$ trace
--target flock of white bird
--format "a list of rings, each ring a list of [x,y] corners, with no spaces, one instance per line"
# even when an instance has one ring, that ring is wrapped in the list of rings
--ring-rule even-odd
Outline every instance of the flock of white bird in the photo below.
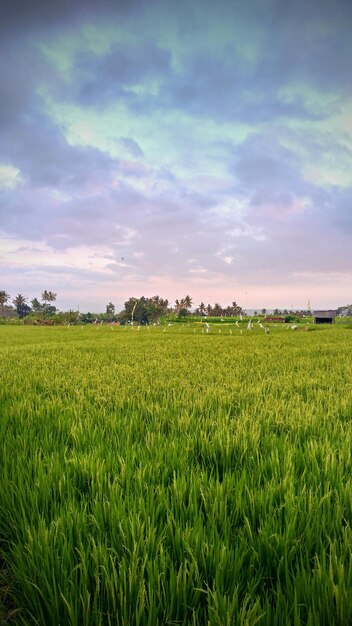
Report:
[[[135,325],[134,319],[131,319],[128,324],[123,327],[124,332],[129,328],[132,330],[137,329],[139,332],[141,328],[141,324]],[[201,333],[205,333],[207,334],[211,332],[211,325],[205,320],[203,320],[204,324],[202,324]],[[261,321],[262,320],[257,320],[256,324],[260,329],[264,330],[265,334],[270,334],[270,330],[269,326],[264,326]],[[251,317],[246,326],[247,331],[251,331],[254,327],[253,319]],[[96,326],[97,330],[103,325],[103,321],[94,320],[92,323]],[[295,330],[299,327],[296,324],[286,325],[287,330]],[[239,319],[234,324],[240,331],[240,335],[244,331],[240,328]],[[152,326],[155,327],[160,326],[160,323],[153,322]],[[173,325],[170,321],[167,325],[167,327],[172,327]],[[114,326],[112,324],[110,327],[112,332],[114,330]],[[150,331],[150,325],[146,325],[147,330]],[[232,335],[232,329],[230,329],[228,334]],[[163,327],[163,332],[166,333],[166,327]],[[226,322],[222,317],[220,322]],[[198,329],[194,328],[194,333],[196,333]],[[218,333],[222,332],[219,327]],[[81,329],[85,328],[82,324]],[[178,328],[179,332],[182,329]],[[240,319],[242,322],[242,315]]]

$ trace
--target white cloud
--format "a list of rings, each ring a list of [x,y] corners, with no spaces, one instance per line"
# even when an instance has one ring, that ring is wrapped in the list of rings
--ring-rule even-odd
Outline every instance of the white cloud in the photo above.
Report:
[[[19,169],[10,164],[0,164],[0,189],[15,189],[21,182],[21,177]]]

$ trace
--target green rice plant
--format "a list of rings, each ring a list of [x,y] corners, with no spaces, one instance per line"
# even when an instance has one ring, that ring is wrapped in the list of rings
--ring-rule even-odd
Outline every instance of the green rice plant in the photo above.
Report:
[[[275,326],[267,336],[259,327],[246,331],[234,325],[202,334],[198,326],[157,327],[136,329],[79,327],[59,328],[1,327],[0,448],[2,473],[0,507],[0,551],[17,623],[29,626],[67,626],[249,625],[346,625],[352,623],[352,560],[352,389],[351,334],[340,324],[315,334]]]

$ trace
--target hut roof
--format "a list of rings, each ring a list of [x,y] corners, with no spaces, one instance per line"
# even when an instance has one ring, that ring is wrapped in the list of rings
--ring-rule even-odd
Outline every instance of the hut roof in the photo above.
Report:
[[[336,316],[336,310],[317,310],[313,311],[313,316],[317,318],[329,319],[337,317]]]

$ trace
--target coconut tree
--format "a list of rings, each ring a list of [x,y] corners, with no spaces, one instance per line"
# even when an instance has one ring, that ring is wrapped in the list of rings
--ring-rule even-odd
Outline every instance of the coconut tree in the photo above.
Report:
[[[183,307],[187,309],[187,310],[191,308],[192,304],[192,298],[188,295],[186,295],[182,300]]]
[[[44,303],[44,306],[46,306],[47,302],[51,301],[50,300],[50,298],[49,291],[45,290],[44,290],[41,295],[41,299]]]
[[[182,307],[182,299],[181,301],[177,299],[175,301],[175,311],[177,314]]]
[[[57,295],[56,293],[52,291],[44,290],[41,295],[41,299],[44,303],[44,309],[46,309],[48,303],[53,302],[56,300]]]
[[[212,315],[217,316],[221,316],[223,313],[223,309],[220,303],[215,303],[213,308]]]
[[[10,298],[10,295],[4,290],[0,290],[0,308],[1,312],[3,312],[5,304],[7,303]]]
[[[232,315],[237,316],[244,315],[244,312],[241,306],[236,303],[238,302],[235,301],[233,302],[232,303]]]
[[[48,314],[50,315],[55,313],[56,311],[56,307],[52,305],[51,307],[48,303],[54,302],[56,299],[57,294],[56,293],[52,291],[44,290],[41,295],[41,299],[43,302],[43,312],[44,314]]]
[[[18,315],[21,318],[25,316],[29,313],[31,309],[30,308],[26,303],[27,298],[22,294],[20,292],[12,301]]]
[[[26,298],[23,294],[19,293],[13,300],[13,305],[17,307],[25,303],[26,302]]]

